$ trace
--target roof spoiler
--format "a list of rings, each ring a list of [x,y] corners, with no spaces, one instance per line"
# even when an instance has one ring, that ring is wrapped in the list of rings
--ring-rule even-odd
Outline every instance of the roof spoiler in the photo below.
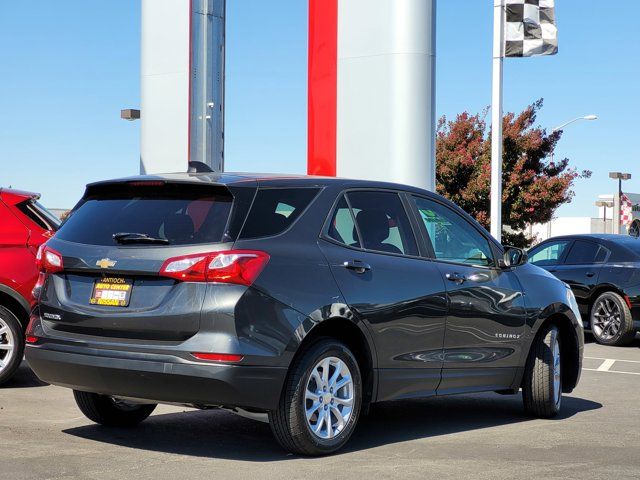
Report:
[[[198,161],[190,161],[188,164],[188,168],[187,173],[209,173],[213,172],[213,171],[210,166],[202,162]]]

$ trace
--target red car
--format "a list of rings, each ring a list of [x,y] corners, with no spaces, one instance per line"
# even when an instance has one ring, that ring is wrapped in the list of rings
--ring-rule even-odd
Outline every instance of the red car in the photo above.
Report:
[[[15,372],[22,360],[24,348],[24,333],[28,322],[30,309],[33,301],[31,292],[35,285],[39,274],[36,264],[36,256],[39,246],[48,240],[55,232],[59,226],[59,219],[37,202],[40,194],[0,188],[0,385],[8,380]]]

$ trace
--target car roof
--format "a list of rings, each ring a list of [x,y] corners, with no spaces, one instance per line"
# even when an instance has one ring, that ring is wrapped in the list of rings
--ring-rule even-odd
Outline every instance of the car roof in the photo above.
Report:
[[[115,179],[96,182],[86,185],[90,187],[115,183],[137,182],[165,180],[171,182],[200,184],[205,183],[228,186],[235,185],[239,186],[249,183],[262,186],[276,185],[281,186],[342,186],[352,188],[369,188],[392,189],[428,195],[435,195],[431,192],[417,187],[389,182],[307,175],[268,173],[220,172],[204,172],[190,173],[173,173],[140,175]]]
[[[618,250],[622,247],[625,251],[630,252],[635,256],[640,257],[637,249],[630,249],[631,246],[636,247],[635,241],[636,242],[640,243],[640,238],[619,234],[573,234],[554,237],[545,240],[532,248],[555,241],[569,240],[591,240],[615,250]]]
[[[549,241],[564,240],[577,240],[581,239],[588,240],[600,240],[606,242],[612,242],[617,243],[623,238],[633,238],[625,235],[615,234],[572,234],[568,235],[563,235],[551,237],[540,243],[544,243]]]
[[[0,188],[0,197],[6,204],[10,205],[14,205],[22,202],[25,200],[32,198],[36,200],[40,198],[40,194],[32,192],[15,189],[7,188]]]

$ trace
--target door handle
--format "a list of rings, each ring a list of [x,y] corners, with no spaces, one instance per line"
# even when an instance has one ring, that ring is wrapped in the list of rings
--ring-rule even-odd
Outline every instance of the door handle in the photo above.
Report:
[[[348,269],[356,272],[361,274],[372,269],[370,265],[359,260],[352,260],[343,262],[343,266]]]
[[[586,276],[590,278],[594,276],[596,274],[593,272],[588,272],[587,271]]]
[[[465,276],[462,274],[455,272],[453,273],[447,273],[446,276],[447,280],[460,284],[465,282],[467,280]]]

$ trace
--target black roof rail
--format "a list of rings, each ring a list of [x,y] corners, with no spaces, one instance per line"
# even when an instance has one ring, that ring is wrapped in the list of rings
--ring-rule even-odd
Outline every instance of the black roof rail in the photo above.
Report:
[[[188,168],[187,173],[206,173],[213,172],[213,171],[210,166],[202,162],[198,161],[190,161],[188,164]]]

